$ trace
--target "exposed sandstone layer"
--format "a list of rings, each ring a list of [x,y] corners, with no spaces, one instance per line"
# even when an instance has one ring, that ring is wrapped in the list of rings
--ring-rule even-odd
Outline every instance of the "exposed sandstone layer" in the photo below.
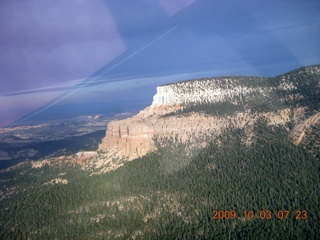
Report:
[[[320,112],[319,112],[314,115],[308,118],[304,121],[302,121],[294,127],[293,131],[291,132],[291,136],[292,140],[295,145],[299,145],[303,140],[306,136],[306,132],[313,126],[320,126]]]
[[[158,115],[149,115],[143,111],[131,118],[124,120],[109,122],[105,137],[99,147],[100,150],[104,150],[119,158],[123,158],[132,159],[143,156],[147,153],[156,149],[155,146],[154,137],[158,139],[169,139],[175,142],[187,143],[191,146],[196,145],[199,147],[205,147],[207,138],[213,138],[221,133],[225,129],[230,126],[247,130],[248,134],[258,118],[265,117],[270,125],[285,125],[290,121],[291,109],[284,109],[277,112],[268,112],[261,114],[252,114],[248,112],[239,112],[232,116],[223,117],[211,116],[201,113],[193,113],[183,116],[174,116],[162,118]],[[296,115],[299,110],[294,113]]]
[[[98,146],[100,150],[107,150],[111,152],[119,152],[119,156],[122,155],[126,157],[133,158],[145,155],[152,147],[152,138],[154,135],[155,130],[148,124],[142,119],[137,117],[127,119],[118,121],[114,121],[109,123],[107,128],[106,137],[102,139],[102,143]]]
[[[208,115],[207,114],[194,112],[189,114],[166,117],[161,117],[166,113],[174,111],[181,108],[173,105],[170,107],[158,106],[152,106],[147,108],[136,115],[130,118],[122,120],[109,122],[107,128],[106,135],[99,147],[100,150],[107,151],[111,157],[133,159],[143,156],[147,153],[156,149],[154,139],[169,139],[175,142],[188,143],[190,146],[195,145],[199,147],[203,147],[207,144],[206,138],[213,138],[221,133],[225,129],[231,126],[242,129],[246,128],[247,133],[250,134],[250,130],[258,118],[265,117],[270,125],[285,125],[291,120],[290,116],[294,116],[298,121],[303,113],[303,109],[297,109],[293,111],[288,108],[275,112],[267,112],[259,114],[247,112],[238,112],[233,115],[224,117]]]

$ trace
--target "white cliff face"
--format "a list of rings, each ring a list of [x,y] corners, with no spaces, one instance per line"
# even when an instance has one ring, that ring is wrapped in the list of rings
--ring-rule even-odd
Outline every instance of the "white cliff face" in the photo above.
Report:
[[[173,84],[157,87],[157,92],[153,99],[152,107],[176,105],[195,103],[214,103],[224,101],[232,101],[232,99],[241,97],[248,94],[253,93],[257,93],[264,94],[270,91],[270,88],[264,87],[256,87],[249,86],[241,82],[241,78],[219,78],[215,79],[205,79],[181,82]],[[263,81],[263,79],[256,80],[254,81]]]
[[[170,87],[162,86],[161,87],[157,87],[157,94],[153,97],[153,101],[152,105],[156,106],[165,105],[170,105],[175,103],[178,102],[178,98],[177,100],[176,95],[174,92],[174,89]]]

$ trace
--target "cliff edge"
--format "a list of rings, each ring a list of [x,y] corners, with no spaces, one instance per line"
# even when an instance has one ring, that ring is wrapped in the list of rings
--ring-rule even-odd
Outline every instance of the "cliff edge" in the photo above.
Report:
[[[273,78],[247,77],[223,77],[192,80],[169,84],[157,87],[157,92],[151,105],[134,116],[123,120],[109,122],[107,128],[106,135],[99,146],[99,150],[106,153],[109,158],[131,160],[145,155],[149,152],[156,150],[156,145],[169,139],[174,142],[187,143],[190,149],[207,145],[208,139],[212,140],[228,127],[244,129],[246,133],[243,139],[246,143],[250,144],[253,132],[253,127],[257,120],[262,118],[266,120],[269,125],[280,125],[292,132],[292,141],[296,144],[302,142],[304,122],[319,123],[319,88],[320,65],[315,65],[298,69]]]

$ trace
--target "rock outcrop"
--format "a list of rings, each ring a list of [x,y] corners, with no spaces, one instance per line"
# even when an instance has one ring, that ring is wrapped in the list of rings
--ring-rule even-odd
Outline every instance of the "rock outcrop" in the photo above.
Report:
[[[133,158],[145,155],[152,147],[152,138],[154,135],[154,129],[143,121],[144,120],[133,116],[133,118],[131,118],[119,121],[113,121],[109,123],[107,129],[106,133],[106,137],[102,139],[102,143],[98,146],[100,150],[105,150],[118,153],[120,153],[115,155],[122,155],[126,157]]]
[[[257,119],[264,117],[269,124],[287,126],[290,122],[294,124],[301,124],[307,118],[304,113],[304,106],[290,105],[290,101],[298,101],[304,97],[297,90],[301,84],[288,74],[273,78],[243,77],[213,78],[180,82],[157,87],[157,92],[151,105],[133,117],[122,120],[109,122],[107,128],[106,135],[99,146],[99,150],[107,152],[109,157],[121,159],[132,159],[143,156],[147,153],[156,149],[155,139],[169,139],[198,147],[205,146],[208,138],[212,139],[228,127],[245,128],[247,133],[247,142],[250,143],[250,132]],[[189,105],[208,104],[214,108],[215,104],[227,102],[237,106],[237,110],[225,115],[211,114],[201,111],[183,112]],[[303,73],[308,72],[319,76],[320,70],[319,66],[315,66],[304,69]],[[257,106],[265,110],[252,111]],[[316,82],[319,86],[319,77]],[[269,110],[270,106],[274,109]]]

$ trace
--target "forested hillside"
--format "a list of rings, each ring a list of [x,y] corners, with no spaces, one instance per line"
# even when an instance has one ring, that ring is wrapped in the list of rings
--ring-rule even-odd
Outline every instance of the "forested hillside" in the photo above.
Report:
[[[260,77],[252,77],[240,76],[228,77],[228,81],[224,81],[226,77],[214,78],[210,80],[215,83],[221,82],[220,86],[222,86],[225,91],[230,91],[235,87],[239,87],[244,90],[248,88],[256,89],[249,94],[244,92],[239,94],[230,95],[221,101],[215,102],[205,101],[198,103],[194,103],[192,102],[184,104],[184,107],[178,111],[166,114],[166,116],[170,116],[180,114],[185,114],[196,111],[212,115],[225,117],[225,116],[234,114],[240,111],[249,111],[252,113],[257,113],[280,110],[286,108],[305,107],[310,115],[320,110],[320,65],[312,65],[314,66],[303,67],[275,77],[264,78]],[[186,82],[177,83],[178,85],[187,84],[191,81],[184,81]],[[210,81],[207,79],[199,79],[200,82]]]
[[[319,185],[320,161],[302,148],[295,146],[289,141],[286,129],[267,127],[262,119],[256,126],[257,136],[256,141],[249,146],[241,142],[242,133],[234,129],[230,129],[191,159],[181,154],[182,144],[177,148],[170,143],[159,150],[142,158],[128,163],[123,167],[107,174],[91,176],[86,172],[66,166],[52,168],[46,167],[36,170],[29,167],[1,174],[2,184],[11,185],[17,192],[1,200],[1,239],[54,239],[126,239],[134,237],[150,239],[209,239],[213,237],[219,239],[248,239],[269,237],[273,239],[319,239]],[[217,219],[213,210],[224,210],[235,211],[238,216],[234,219]],[[69,181],[68,184],[44,185],[51,178],[59,175]],[[254,216],[244,216],[244,211],[254,211]],[[267,217],[262,211],[270,211]],[[290,211],[287,216],[285,211]]]

